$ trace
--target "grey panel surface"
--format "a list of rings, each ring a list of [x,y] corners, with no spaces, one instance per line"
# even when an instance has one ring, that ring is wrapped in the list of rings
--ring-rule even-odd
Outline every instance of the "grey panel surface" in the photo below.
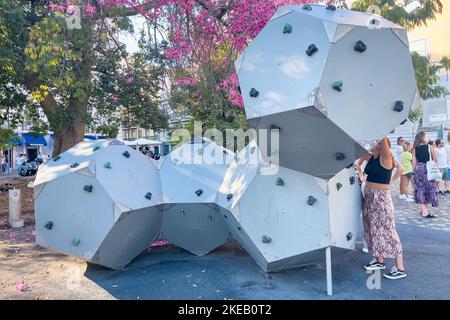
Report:
[[[40,233],[41,244],[38,240],[38,244],[47,245],[59,251],[80,257],[87,260],[91,259],[93,255],[113,225],[113,202],[100,184],[94,179],[78,174],[68,174],[63,177],[47,182],[40,194],[35,204],[36,216],[36,233]],[[93,185],[93,192],[87,192],[82,189],[86,185]],[[50,220],[53,224],[52,230],[48,230],[44,227]],[[75,239],[79,239],[80,243],[76,246],[71,242]]]
[[[328,199],[330,208],[329,214],[330,218],[330,226],[331,242],[332,246],[347,249],[354,249],[356,238],[358,234],[360,225],[362,202],[361,185],[357,182],[358,179],[353,168],[348,169],[344,169],[331,179],[329,181],[329,195]],[[354,184],[350,184],[350,178],[353,177],[355,182]],[[338,191],[337,183],[341,184]],[[350,234],[351,238],[347,238]]]
[[[189,251],[194,254],[200,256],[204,255],[223,244],[230,238],[229,234],[229,230],[222,217],[215,203],[209,206],[206,204],[178,203],[163,213],[163,220],[161,230],[163,237],[178,246]]]
[[[124,213],[114,225],[99,247],[91,261],[92,262],[114,269],[120,269],[126,265],[149,246],[156,238],[161,227],[162,215],[161,211],[154,207],[150,207]]]
[[[254,40],[246,50],[239,69],[239,79],[247,117],[249,119],[270,114],[296,109],[309,105],[303,102],[318,86],[330,47],[330,43],[324,27],[320,20],[293,12],[268,23],[268,24]],[[319,50],[310,57],[305,53],[307,49],[313,43]],[[282,32],[285,24],[291,24],[293,31],[287,35]],[[259,91],[259,97],[253,98],[248,95],[252,87]]]
[[[332,46],[322,78],[320,86],[329,119],[337,125],[356,141],[365,140],[381,139],[402,122],[408,116],[414,94],[416,89],[415,78],[409,50],[390,29],[372,30],[360,27],[354,29]],[[362,40],[368,48],[362,54],[352,49],[358,40]],[[402,112],[393,111],[396,101],[404,101],[404,108]],[[341,92],[334,90],[331,85],[336,81],[343,81],[343,87]]]
[[[297,110],[275,114],[259,118],[249,120],[249,127],[260,129],[268,129],[271,125],[275,125],[281,128],[280,134],[279,165],[324,179],[329,179],[362,155],[367,152],[349,136],[314,107],[310,107]],[[347,157],[342,161],[336,161],[336,154],[339,152],[343,153]],[[303,131],[299,135],[299,129]]]

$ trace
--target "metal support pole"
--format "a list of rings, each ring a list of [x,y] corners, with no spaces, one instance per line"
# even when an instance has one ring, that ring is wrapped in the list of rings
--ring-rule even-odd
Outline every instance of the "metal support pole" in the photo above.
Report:
[[[331,259],[331,247],[327,247],[325,250],[326,260],[326,269],[327,287],[327,295],[332,295],[332,278]]]

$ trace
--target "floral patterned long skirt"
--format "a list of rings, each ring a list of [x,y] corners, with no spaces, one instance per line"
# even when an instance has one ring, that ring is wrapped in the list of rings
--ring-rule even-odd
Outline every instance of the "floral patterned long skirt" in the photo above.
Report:
[[[426,163],[418,163],[414,171],[414,199],[416,203],[421,204],[426,204],[430,203],[434,207],[438,207],[439,203],[439,199],[436,190],[436,181],[428,181]]]
[[[367,242],[369,253],[375,257],[382,256],[385,258],[396,258],[402,256],[402,246],[398,235],[396,229],[394,214],[394,208],[390,192],[389,190],[381,190],[365,188],[364,195],[363,216],[363,222],[365,238]]]

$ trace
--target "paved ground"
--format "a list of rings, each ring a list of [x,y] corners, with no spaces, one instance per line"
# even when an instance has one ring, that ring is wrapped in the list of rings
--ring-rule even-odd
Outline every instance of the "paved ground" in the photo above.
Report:
[[[423,219],[418,216],[418,206],[398,199],[398,194],[394,188],[393,193],[397,216],[398,231],[403,244],[408,275],[406,279],[394,281],[381,278],[380,289],[368,290],[367,283],[370,276],[361,267],[370,257],[360,251],[349,251],[339,256],[333,256],[334,296],[328,297],[325,293],[326,286],[324,265],[316,265],[306,268],[270,274],[262,273],[251,258],[235,243],[229,243],[204,257],[196,257],[181,249],[171,246],[153,249],[141,255],[122,271],[112,271],[46,250],[33,247],[32,239],[25,237],[1,240],[0,231],[0,299],[450,299],[450,215],[450,196],[442,197],[440,208],[430,210],[438,219]],[[30,287],[24,292],[17,291],[16,284],[22,280]]]

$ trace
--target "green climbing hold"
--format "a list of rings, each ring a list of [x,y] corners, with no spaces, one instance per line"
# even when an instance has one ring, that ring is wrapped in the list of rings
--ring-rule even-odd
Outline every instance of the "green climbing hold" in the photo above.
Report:
[[[282,178],[278,177],[276,183],[277,186],[284,186],[284,182]]]
[[[73,246],[77,246],[79,245],[81,240],[79,239],[81,238],[73,238],[72,241]]]
[[[340,92],[342,91],[343,82],[341,81],[337,81],[333,83],[332,88]]]
[[[338,191],[344,186],[340,183],[337,183],[336,186]]]
[[[100,147],[99,146],[95,146],[93,149],[94,152],[100,149]]]
[[[303,10],[309,11],[312,11],[312,7],[308,4],[304,4],[306,5],[303,5],[302,9],[303,7]]]
[[[104,168],[107,169],[112,169],[112,166],[110,162],[106,162],[104,165]]]
[[[283,33],[285,34],[289,34],[291,33],[293,29],[291,25],[289,24],[285,24],[285,25],[283,29]]]

